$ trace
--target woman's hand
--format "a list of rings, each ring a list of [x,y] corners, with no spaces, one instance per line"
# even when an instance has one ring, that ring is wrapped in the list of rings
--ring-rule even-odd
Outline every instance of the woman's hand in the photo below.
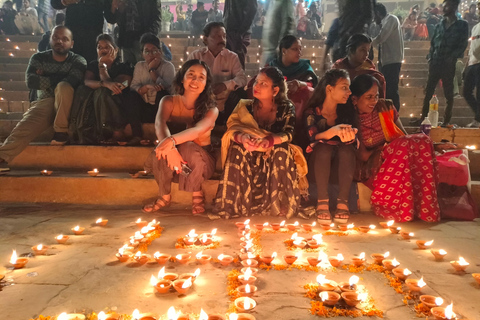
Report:
[[[300,88],[307,85],[304,82],[296,80],[291,80],[293,81],[288,81],[287,84],[288,88],[288,92],[293,93],[297,91]]]
[[[113,82],[107,81],[103,83],[103,86],[109,89],[113,92],[114,95],[120,94],[122,93],[122,89],[124,89],[124,88],[123,84],[117,82]]]
[[[351,125],[345,124],[340,124],[335,126],[328,130],[332,130],[334,135],[338,136],[342,142],[349,142],[355,139],[355,136],[358,131],[358,129],[354,128],[351,127]]]
[[[176,173],[181,173],[182,171],[182,163],[186,163],[185,162],[180,154],[176,148],[175,148],[173,149],[172,149],[166,153],[165,152],[167,162],[170,169],[176,171]]]
[[[99,65],[104,64],[105,64],[108,66],[110,66],[112,64],[116,57],[115,56],[115,52],[112,47],[111,49],[110,47],[108,54],[102,56],[98,59]]]
[[[254,151],[258,148],[256,144],[256,137],[253,137],[248,134],[244,133],[241,133],[240,132],[239,137],[237,137],[239,143],[248,151]]]
[[[268,139],[264,138],[260,138],[256,140],[256,144],[257,148],[262,149],[268,149],[270,146],[270,141]]]
[[[160,159],[170,150],[174,149],[175,147],[173,139],[173,138],[169,137],[171,136],[164,138],[157,146],[155,150],[156,150],[157,158]]]

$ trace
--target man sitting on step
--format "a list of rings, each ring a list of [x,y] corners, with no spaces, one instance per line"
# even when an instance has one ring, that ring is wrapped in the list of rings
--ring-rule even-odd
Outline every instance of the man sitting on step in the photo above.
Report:
[[[74,43],[71,31],[66,26],[58,26],[53,29],[50,41],[51,50],[36,53],[30,59],[26,73],[27,88],[37,90],[37,101],[33,102],[29,110],[24,114],[23,118],[16,126],[0,148],[0,167],[3,167],[1,171],[7,171],[6,164],[11,161],[27,147],[30,142],[53,124],[55,132],[51,145],[62,145],[66,143],[68,138],[68,120],[74,94],[74,89],[83,82],[84,73],[86,69],[86,62],[84,58],[70,51]]]
[[[205,62],[209,67],[213,77],[213,84],[212,89],[215,96],[220,114],[217,120],[217,125],[224,125],[230,115],[240,99],[247,98],[246,94],[243,88],[247,83],[247,79],[237,54],[225,48],[226,46],[226,31],[223,22],[209,22],[203,30],[203,41],[207,47],[196,50],[190,53],[187,60],[197,59]]]

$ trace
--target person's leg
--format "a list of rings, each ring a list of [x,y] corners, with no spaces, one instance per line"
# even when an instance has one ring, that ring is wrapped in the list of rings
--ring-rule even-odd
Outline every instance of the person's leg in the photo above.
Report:
[[[137,138],[138,141],[139,142],[138,138],[142,138],[143,134],[141,119],[141,114],[143,109],[148,105],[141,97],[136,91],[131,90],[127,93],[125,93],[125,98],[122,102],[121,107],[127,121],[130,124],[133,138]]]
[[[445,63],[442,67],[442,72],[441,77],[443,85],[444,93],[446,99],[447,105],[446,104],[444,119],[443,124],[445,125],[450,123],[452,115],[454,99],[454,89],[455,67],[455,61],[450,63]]]
[[[422,111],[421,120],[428,116],[430,99],[431,99],[434,93],[439,80],[440,80],[441,76],[441,66],[437,64],[430,63],[429,65],[429,69],[426,87],[425,90],[425,94]]]
[[[399,78],[401,67],[401,63],[392,63],[381,67],[381,71],[385,77],[386,85],[386,99],[391,99],[398,112],[400,109],[400,100],[398,87],[399,83]]]
[[[155,150],[150,153],[145,162],[144,166],[146,171],[153,173],[155,179],[159,188],[159,196],[153,204],[148,204],[143,207],[143,211],[149,213],[155,212],[160,210],[169,206],[171,202],[171,183],[173,179],[173,172],[168,166],[167,160],[163,158],[159,160],[156,156]]]
[[[353,180],[353,176],[355,171],[356,160],[354,147],[352,143],[351,145],[342,145],[338,146],[336,158],[338,162],[338,176],[339,192],[337,204],[337,212],[334,218],[344,219],[348,219],[349,215],[348,204],[348,200],[350,192],[351,184]]]
[[[23,118],[16,126],[4,142],[0,149],[0,158],[7,162],[11,162],[14,158],[24,150],[32,140],[48,128],[52,123],[55,117],[54,98],[47,98],[32,103],[32,105],[28,111],[24,114]]]
[[[62,81],[56,86],[55,91],[55,105],[56,115],[54,123],[54,128],[55,132],[67,133],[68,129],[69,117],[74,95],[74,90],[72,86],[67,82]]]
[[[312,171],[314,175],[317,188],[317,215],[319,220],[331,220],[329,209],[329,205],[328,184],[330,176],[331,160],[334,147],[328,144],[318,143],[315,147],[309,161],[309,171]]]
[[[463,92],[463,96],[474,113],[475,120],[478,121],[480,120],[478,106],[479,108],[478,102],[475,98],[473,94],[474,89],[477,84],[476,82],[477,74],[474,72],[480,72],[480,68],[475,68],[475,66],[480,66],[480,64],[476,64],[478,65],[468,66],[465,73]],[[479,94],[477,88],[477,96]]]

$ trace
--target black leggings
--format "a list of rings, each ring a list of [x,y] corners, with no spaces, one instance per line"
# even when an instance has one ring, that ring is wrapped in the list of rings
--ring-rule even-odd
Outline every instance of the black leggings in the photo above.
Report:
[[[315,147],[309,161],[309,169],[314,175],[316,181],[318,193],[318,200],[329,199],[328,190],[328,185],[330,180],[331,170],[332,166],[338,169],[338,176],[339,194],[338,198],[347,202],[348,199],[355,169],[356,160],[354,146],[353,144],[347,145],[342,144],[338,145],[330,145],[322,143],[318,143]]]

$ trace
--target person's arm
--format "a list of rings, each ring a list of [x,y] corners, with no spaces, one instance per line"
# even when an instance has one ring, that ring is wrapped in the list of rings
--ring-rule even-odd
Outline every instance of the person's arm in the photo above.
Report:
[[[173,96],[166,96],[161,99],[156,116],[155,123],[155,132],[158,140],[162,142],[165,138],[170,136],[170,132],[167,123],[170,118],[173,107]]]
[[[141,80],[143,77],[142,78],[143,70],[143,63],[145,62],[138,62],[135,67],[134,71],[133,78],[130,85],[131,90],[138,92],[138,91],[142,86]]]
[[[172,63],[168,62],[163,62],[162,67],[160,71],[160,75],[157,79],[156,83],[160,85],[166,90],[170,90],[172,84],[175,77],[175,68]]]
[[[462,22],[459,34],[456,38],[457,42],[457,44],[453,49],[451,53],[452,57],[456,59],[464,57],[464,53],[468,45],[468,33],[469,35],[468,27],[468,23],[465,21],[459,21]]]
[[[47,76],[43,75],[45,71],[44,71],[42,67],[42,63],[40,58],[41,56],[37,53],[32,56],[29,61],[26,72],[26,84],[29,89],[41,90],[45,90],[52,87],[52,83],[51,79]]]
[[[394,17],[390,17],[390,18],[386,20],[384,25],[382,25],[380,32],[377,37],[375,37],[372,41],[372,46],[376,47],[380,44],[384,43],[390,36],[396,26],[396,21]]]
[[[439,24],[443,22],[439,22],[435,27],[432,37],[431,36],[430,47],[429,52],[426,57],[428,62],[430,62],[430,61],[433,57],[435,49],[435,45],[434,41],[436,37],[437,31],[438,33]]]
[[[294,131],[296,120],[295,107],[293,103],[289,102],[287,109],[282,120],[283,122],[283,127],[282,132],[275,134],[272,133],[273,141],[274,145],[283,143],[285,142],[289,143],[293,140]]]
[[[247,83],[247,78],[241,64],[237,55],[235,54],[233,61],[232,70],[232,75],[234,75],[234,78],[230,80],[224,82],[225,86],[226,86],[227,90],[232,91],[239,87],[244,87]]]
[[[103,82],[95,79],[95,74],[90,70],[86,70],[84,78],[84,85],[92,89],[96,89],[101,87],[103,86]]]
[[[217,119],[219,110],[215,107],[207,111],[203,119],[196,123],[194,127],[189,128],[171,136],[174,138],[176,144],[181,144],[189,141],[193,141],[207,132],[212,130],[214,128],[216,119]]]

